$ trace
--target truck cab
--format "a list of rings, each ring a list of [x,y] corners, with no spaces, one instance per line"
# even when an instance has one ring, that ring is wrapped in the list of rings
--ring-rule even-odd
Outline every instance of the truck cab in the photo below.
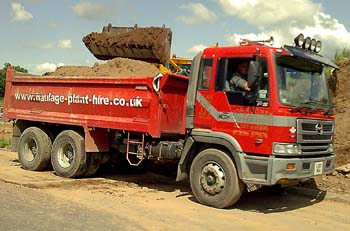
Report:
[[[289,185],[303,179],[318,175],[331,173],[334,169],[335,157],[333,150],[334,119],[332,115],[332,106],[325,75],[325,66],[338,67],[314,51],[296,46],[271,47],[258,42],[250,42],[244,45],[229,47],[214,47],[208,48],[194,58],[192,66],[187,102],[186,125],[195,143],[216,144],[218,148],[229,156],[233,160],[239,178],[246,186],[267,185]],[[237,90],[229,90],[225,86],[237,69],[238,65],[242,61],[250,63],[247,80],[251,91]],[[207,194],[214,191],[220,191],[216,185],[210,187],[213,176],[221,176],[225,171],[219,162],[209,163],[210,168],[202,167],[202,172],[198,173],[202,187]],[[196,86],[198,91],[190,91]],[[193,185],[192,190],[197,191]]]

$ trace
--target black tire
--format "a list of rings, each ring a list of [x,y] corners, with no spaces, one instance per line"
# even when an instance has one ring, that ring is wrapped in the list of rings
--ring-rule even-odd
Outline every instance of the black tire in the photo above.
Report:
[[[84,174],[85,177],[93,176],[98,170],[100,166],[102,158],[103,153],[88,153],[87,156],[87,168]]]
[[[51,156],[51,163],[53,168],[57,175],[68,178],[78,177],[85,173],[87,168],[87,156],[85,150],[85,141],[83,137],[78,133],[74,131],[70,130],[65,130],[58,135],[55,140],[52,147]]]
[[[52,144],[51,140],[47,134],[41,129],[37,127],[30,127],[25,129],[21,135],[18,147],[18,153],[19,161],[22,167],[27,170],[37,171],[45,169],[48,165],[50,161],[50,155]]]
[[[225,152],[215,149],[207,149],[200,152],[193,160],[190,171],[190,183],[192,191],[195,197],[200,203],[217,208],[225,208],[230,206],[237,202],[241,196],[244,188],[244,185],[238,176],[234,162]]]

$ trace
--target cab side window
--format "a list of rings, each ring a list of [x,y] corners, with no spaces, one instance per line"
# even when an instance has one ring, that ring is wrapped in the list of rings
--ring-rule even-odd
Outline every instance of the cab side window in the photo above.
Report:
[[[218,60],[217,75],[215,86],[215,91],[225,91],[229,102],[232,105],[250,105],[265,106],[269,104],[269,75],[267,67],[267,60],[264,58],[258,58],[258,62],[260,63],[260,67],[259,76],[256,82],[249,87],[249,91],[241,88],[243,87],[238,85],[239,81],[236,80],[235,76],[241,77],[248,81],[247,71],[243,74],[240,65],[244,63],[249,65],[251,61],[255,60],[251,58],[241,57],[236,57],[234,58],[221,58]]]
[[[202,90],[208,90],[210,86],[211,80],[212,82],[213,72],[213,59],[211,58],[209,59],[202,59],[200,68],[199,77],[199,81],[198,88]]]
[[[260,78],[259,78],[257,83],[256,86],[255,86],[258,93],[257,98],[263,100],[269,100],[270,96],[269,87],[269,75],[267,67],[267,60],[263,58],[262,58],[258,61],[260,62],[261,74]]]
[[[220,91],[226,91],[226,92],[235,90],[244,91],[244,89],[240,89],[240,87],[236,86],[237,81],[232,80],[234,76],[236,76],[240,77],[242,79],[247,80],[247,74],[249,63],[252,59],[250,58],[221,58],[219,59],[218,68],[218,75],[216,79],[215,90]],[[241,67],[245,66],[244,71],[239,67]]]

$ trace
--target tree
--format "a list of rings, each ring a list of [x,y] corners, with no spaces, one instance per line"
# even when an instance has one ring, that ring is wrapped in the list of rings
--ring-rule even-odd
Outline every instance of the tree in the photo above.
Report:
[[[9,63],[5,63],[3,68],[1,69],[0,70],[0,97],[3,97],[4,95],[5,90],[6,76],[7,67],[12,65]],[[14,70],[18,72],[21,72],[28,73],[28,70],[22,67],[18,66],[14,66]]]

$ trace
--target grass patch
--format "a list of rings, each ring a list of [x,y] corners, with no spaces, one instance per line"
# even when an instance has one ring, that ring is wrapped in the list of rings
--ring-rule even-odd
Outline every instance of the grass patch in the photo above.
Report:
[[[10,148],[11,144],[11,142],[9,141],[0,141],[0,148]]]

